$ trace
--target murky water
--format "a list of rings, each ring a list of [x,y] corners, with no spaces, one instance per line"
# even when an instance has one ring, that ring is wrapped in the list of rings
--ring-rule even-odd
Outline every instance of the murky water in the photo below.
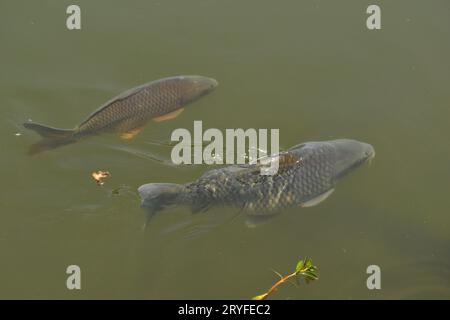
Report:
[[[98,1],[77,1],[82,10],[82,31],[68,31],[65,26],[66,8],[72,1],[4,1],[0,3],[0,56],[2,63],[0,78],[0,172],[2,179],[0,223],[0,298],[231,298],[246,299],[263,292],[277,279],[270,269],[290,273],[298,259],[308,254],[319,268],[320,280],[307,286],[285,286],[273,298],[287,299],[348,298],[450,298],[450,199],[449,194],[450,44],[449,1],[377,1],[382,10],[382,30],[370,31],[365,27],[366,9],[372,1],[222,1],[218,0]],[[255,229],[246,228],[243,217],[234,217],[230,209],[220,207],[194,217],[183,207],[164,212],[154,219],[145,233],[142,229],[143,217],[135,188],[146,182],[188,182],[210,168],[206,165],[178,167],[168,165],[171,149],[151,142],[169,140],[173,128],[192,128],[194,120],[203,120],[204,128],[280,128],[280,145],[285,148],[304,141],[352,138],[372,143],[378,153],[371,166],[363,166],[341,182],[331,197],[316,207],[288,209],[270,223]],[[39,138],[19,125],[28,119],[60,127],[72,127],[110,98],[127,89],[158,78],[179,74],[200,74],[216,78],[221,83],[216,92],[190,106],[178,119],[149,125],[133,142],[123,143],[115,136],[102,136],[33,157],[26,156],[26,148]],[[69,291],[66,287],[66,266],[75,264],[82,268],[82,291]],[[382,289],[369,291],[366,286],[366,267],[373,264],[381,267]],[[101,188],[89,178],[93,170],[108,170],[113,174]]]

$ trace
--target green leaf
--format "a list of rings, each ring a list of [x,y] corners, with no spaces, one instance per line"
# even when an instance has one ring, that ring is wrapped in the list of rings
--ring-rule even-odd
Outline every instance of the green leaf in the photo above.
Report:
[[[304,261],[302,260],[300,260],[297,264],[295,271],[296,273],[300,273],[303,269],[304,265]]]
[[[275,270],[272,270],[276,275],[280,277],[281,280],[283,277],[282,275]]]
[[[309,268],[313,267],[313,263],[311,259],[308,258],[305,264],[305,268],[307,269],[311,269]]]
[[[273,270],[272,271],[276,274],[282,279],[287,278],[291,284],[298,286],[300,278],[300,274],[307,284],[311,281],[318,280],[319,278],[317,274],[317,267],[313,263],[312,259],[306,257],[302,260],[299,260],[297,263],[294,274],[289,274],[288,276],[284,277],[279,273]],[[266,293],[253,297],[252,300],[265,300],[270,294]],[[277,283],[275,288],[276,288],[285,281],[280,281],[282,282]]]
[[[314,272],[310,271],[306,271],[305,273],[304,271],[304,275],[307,279],[312,280],[317,280],[318,278],[317,274]]]

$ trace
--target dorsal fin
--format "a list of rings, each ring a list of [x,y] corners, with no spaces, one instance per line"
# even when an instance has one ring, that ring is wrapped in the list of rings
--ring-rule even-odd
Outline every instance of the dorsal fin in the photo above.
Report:
[[[287,152],[284,152],[279,154],[275,156],[268,157],[260,160],[260,162],[256,165],[258,171],[267,170],[271,167],[274,161],[278,161],[278,171],[275,173],[278,174],[284,172],[287,170],[291,169],[297,165],[301,160],[302,158],[298,155]]]
[[[284,170],[289,169],[297,164],[301,161],[301,157],[297,155],[295,155],[291,153],[285,153],[278,156],[279,166],[279,170]]]
[[[288,152],[284,152],[277,155],[263,158],[259,159],[257,163],[251,164],[240,164],[227,167],[223,168],[222,170],[232,171],[234,175],[238,177],[242,175],[243,176],[250,174],[259,175],[264,176],[261,174],[263,170],[268,170],[270,167],[272,161],[278,161],[278,170],[276,174],[282,173],[295,167],[302,159],[300,156]]]

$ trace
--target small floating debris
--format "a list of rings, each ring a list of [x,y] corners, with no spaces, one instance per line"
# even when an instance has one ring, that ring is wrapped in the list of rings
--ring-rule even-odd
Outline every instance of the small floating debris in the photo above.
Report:
[[[19,132],[18,132],[13,135],[17,136],[21,136],[23,134]]]
[[[98,172],[93,172],[91,175],[94,180],[96,181],[97,185],[101,186],[104,184],[103,179],[107,178],[108,177],[112,175],[107,171],[96,171]]]

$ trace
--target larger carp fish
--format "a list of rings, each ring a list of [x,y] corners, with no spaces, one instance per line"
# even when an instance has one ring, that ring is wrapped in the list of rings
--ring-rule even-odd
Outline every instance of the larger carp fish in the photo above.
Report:
[[[217,87],[218,83],[215,79],[199,76],[175,76],[154,81],[129,90],[107,102],[80,124],[73,129],[59,129],[32,122],[27,122],[23,124],[25,128],[33,130],[44,138],[30,147],[29,153],[33,154],[75,142],[83,138],[104,133],[119,133],[122,139],[126,140],[131,139],[145,126],[150,119],[158,122],[175,118],[183,111],[183,107],[209,93]]]
[[[334,191],[337,181],[376,155],[374,149],[370,144],[348,139],[341,139],[332,141],[310,142],[297,145],[277,155],[269,157],[271,161],[278,161],[278,171],[272,175],[261,175],[261,162],[255,164],[233,165],[211,170],[202,175],[198,180],[184,184],[160,183],[151,183],[140,186],[138,191],[142,200],[142,206],[146,213],[146,226],[149,219],[159,211],[171,205],[185,205],[190,206],[193,213],[205,210],[213,206],[229,206],[237,208],[246,213],[248,226],[255,226],[271,218],[275,214],[284,209],[297,206],[304,207],[314,206],[327,198]]]

